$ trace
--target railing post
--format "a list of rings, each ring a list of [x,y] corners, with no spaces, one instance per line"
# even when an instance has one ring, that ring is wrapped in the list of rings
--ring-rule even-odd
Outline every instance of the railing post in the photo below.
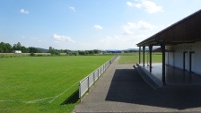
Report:
[[[98,68],[98,80],[100,76],[100,68]]]
[[[79,96],[81,104],[82,102],[82,95],[81,92],[82,94],[81,89],[81,82],[79,82]]]
[[[106,69],[106,63],[105,66],[104,73]]]
[[[90,83],[89,76],[87,77],[88,79],[88,91],[89,93]]]
[[[93,73],[93,85],[95,82],[95,70]]]
[[[104,65],[102,65],[101,75],[103,73],[104,69]]]
[[[103,72],[103,66],[101,66],[101,75]]]

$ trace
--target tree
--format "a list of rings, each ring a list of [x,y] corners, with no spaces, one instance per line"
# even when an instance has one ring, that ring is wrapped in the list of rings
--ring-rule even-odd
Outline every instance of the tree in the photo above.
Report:
[[[0,45],[0,52],[3,53],[8,53],[12,52],[12,46],[8,43],[1,42]]]
[[[89,53],[89,51],[87,50],[85,50],[86,55],[90,54]]]
[[[20,42],[17,43],[17,48],[19,48],[19,50],[22,46]]]
[[[87,55],[87,52],[85,51],[78,51],[79,55]]]
[[[49,51],[48,52],[52,54],[50,55],[60,55],[60,50],[57,50],[50,46],[49,49]]]
[[[94,54],[94,50],[89,50],[89,54],[93,55]]]
[[[24,53],[28,53],[29,51],[29,49],[23,46],[21,46],[19,50],[20,50]]]
[[[37,49],[33,47],[29,47],[28,50],[29,48],[29,53],[37,53],[39,51]]]
[[[5,52],[9,53],[13,51],[12,47],[9,43],[5,43],[5,44],[7,51]]]
[[[13,50],[21,50],[22,48],[22,46],[20,42],[18,42],[18,43],[13,45]]]
[[[54,53],[54,48],[50,46],[49,49],[49,51],[48,52],[52,54]]]
[[[97,54],[99,54],[101,51],[97,49],[94,49],[94,53]]]

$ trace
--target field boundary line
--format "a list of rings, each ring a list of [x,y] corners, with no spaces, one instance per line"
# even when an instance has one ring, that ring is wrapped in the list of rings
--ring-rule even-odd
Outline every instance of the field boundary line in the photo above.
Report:
[[[26,103],[25,101],[12,100],[0,100],[0,102],[15,102]]]
[[[44,98],[35,100],[27,101],[25,102],[27,103],[38,103],[38,102],[50,99],[55,98],[53,97],[48,97]]]
[[[54,98],[47,103],[51,103],[60,96],[62,95],[69,90],[74,86],[78,84],[80,82],[76,82],[76,83],[69,87],[61,93],[59,95],[52,97]]]
[[[73,85],[69,87],[65,90],[59,94],[55,96],[51,97],[48,97],[40,99],[33,100],[27,101],[13,100],[0,100],[0,103],[5,102],[16,102],[30,104],[36,103],[40,103],[40,101],[42,101],[50,99],[52,99],[46,103],[51,103],[56,99],[62,95],[73,87],[80,82],[77,82],[73,84]]]
[[[54,98],[55,97],[46,97],[48,98],[44,98],[35,100],[27,101],[13,100],[0,100],[1,104],[3,102],[17,102],[29,104],[34,103],[40,103],[38,102],[42,101]]]

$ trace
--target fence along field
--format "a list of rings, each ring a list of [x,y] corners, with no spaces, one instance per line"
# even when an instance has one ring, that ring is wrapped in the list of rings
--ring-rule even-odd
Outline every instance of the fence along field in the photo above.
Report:
[[[93,72],[79,82],[79,98],[81,99],[83,96],[88,90],[89,93],[90,88],[100,77],[105,70],[107,70],[108,67],[114,62],[117,57],[116,55],[115,57],[114,57],[101,66]]]
[[[78,85],[79,81],[110,59],[114,56],[85,56],[63,57],[24,57],[4,58],[0,58],[0,101],[0,112],[27,112],[32,113],[39,112],[56,112],[54,113],[61,112],[69,112],[73,110],[75,103],[70,104],[66,105],[59,105],[62,103],[71,95],[78,90]]]

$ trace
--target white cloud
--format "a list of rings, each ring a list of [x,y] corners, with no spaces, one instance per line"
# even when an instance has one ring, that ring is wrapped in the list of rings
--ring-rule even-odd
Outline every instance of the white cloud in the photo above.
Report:
[[[159,12],[163,12],[163,8],[161,6],[157,6],[155,3],[147,0],[143,0],[142,3],[142,4],[145,8],[145,12],[146,11],[151,14]]]
[[[102,26],[98,25],[94,25],[94,28],[98,30],[102,30],[104,28]]]
[[[127,6],[131,7],[136,6],[134,7],[141,8],[142,6],[142,4],[135,4],[131,2],[126,2]],[[137,1],[136,0],[136,2],[137,2]]]
[[[133,35],[118,35],[108,36],[104,38],[102,38],[99,42],[99,43],[95,44],[100,47],[102,48],[100,49],[122,49],[135,48],[137,47],[136,44],[150,36],[150,34],[135,34]]]
[[[72,45],[71,46],[76,46],[76,49],[74,48],[73,50],[85,50],[98,49],[102,50],[113,49],[118,49],[122,50],[123,49],[134,48],[136,47],[136,43],[147,37],[143,35],[144,36],[140,35],[139,36],[135,35],[107,35],[109,36],[104,36],[99,38],[88,40],[82,40],[82,41],[80,40],[75,43],[77,44]],[[70,46],[70,45],[67,45],[66,44],[66,48],[70,49]]]
[[[75,7],[71,6],[69,7],[72,11],[76,12],[76,11]]]
[[[135,4],[135,7],[140,8],[142,7],[142,4]]]
[[[64,42],[75,43],[75,41],[70,38],[71,37],[60,35],[54,34],[53,37],[56,41],[57,42]]]
[[[102,48],[100,49],[123,49],[130,48],[134,46],[135,45],[131,44],[132,40],[131,38],[133,37],[128,37],[121,35],[114,35],[112,36],[108,36],[104,38],[103,38],[98,42],[100,43],[96,45],[98,45]]]
[[[145,8],[144,9],[147,13],[152,14],[160,12],[163,12],[163,7],[161,6],[155,5],[157,4],[149,0],[140,0],[138,1],[134,1],[139,3],[133,4],[135,3],[127,2],[128,7],[129,6],[133,6],[139,9],[141,8]]]
[[[130,22],[129,22],[125,25],[123,26],[124,34],[125,35],[133,35],[134,34],[134,30],[135,32],[144,31],[151,30],[157,27],[149,23],[142,21],[140,21],[136,23]]]
[[[127,2],[125,3],[129,6],[133,6],[133,3],[129,2]]]
[[[102,39],[101,42],[107,43],[111,43],[117,41],[124,41],[122,40],[121,39],[119,36],[115,35],[113,36],[107,36],[107,37]]]
[[[24,9],[20,9],[20,13],[25,14],[29,14],[29,11],[28,11]]]
[[[133,35],[134,34],[133,30],[132,32],[130,28],[126,28],[125,26],[124,31],[124,33],[122,34],[127,35]]]

